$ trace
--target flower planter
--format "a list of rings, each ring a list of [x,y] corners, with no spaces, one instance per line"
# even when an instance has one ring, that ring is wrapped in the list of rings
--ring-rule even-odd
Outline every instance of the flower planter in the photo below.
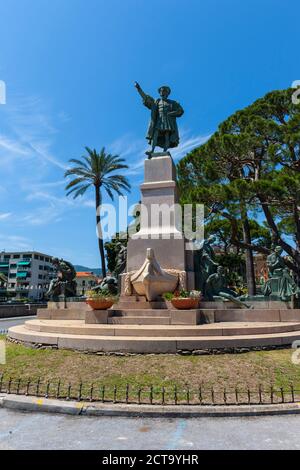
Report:
[[[177,309],[187,310],[190,309],[194,309],[198,308],[199,304],[199,299],[195,298],[178,298],[174,297],[171,301],[172,305]]]
[[[114,300],[106,299],[86,299],[86,303],[94,310],[105,310],[109,308],[114,304]]]

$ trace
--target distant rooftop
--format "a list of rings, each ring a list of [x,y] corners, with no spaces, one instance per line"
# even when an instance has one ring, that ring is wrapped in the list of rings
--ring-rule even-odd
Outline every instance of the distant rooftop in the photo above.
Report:
[[[93,272],[77,272],[76,275],[76,277],[88,277],[93,276],[97,277],[96,276]]]
[[[14,254],[18,255],[31,254],[36,254],[45,256],[50,257],[52,257],[53,256],[45,253],[44,253],[33,250],[19,251],[11,251],[1,250],[0,252],[0,256],[3,255],[9,255]]]

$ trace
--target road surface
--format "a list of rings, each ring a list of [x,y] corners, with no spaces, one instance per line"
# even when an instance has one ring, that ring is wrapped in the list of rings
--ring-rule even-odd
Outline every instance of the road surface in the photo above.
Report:
[[[0,449],[17,449],[21,450],[32,449],[117,450],[153,450],[166,450],[237,449],[300,449],[300,415],[264,417],[230,418],[155,419],[104,417],[93,417],[57,415],[44,413],[24,413],[0,408]]]
[[[6,330],[13,326],[19,325],[24,323],[25,321],[36,318],[36,315],[34,316],[15,317],[9,318],[4,318],[0,319],[0,331],[2,330]]]

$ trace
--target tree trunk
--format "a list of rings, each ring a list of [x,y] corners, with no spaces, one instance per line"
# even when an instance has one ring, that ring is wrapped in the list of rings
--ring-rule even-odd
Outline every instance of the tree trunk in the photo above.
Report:
[[[96,212],[96,224],[97,230],[98,244],[101,261],[101,266],[103,278],[106,277],[106,272],[105,257],[104,246],[103,242],[102,231],[100,215],[100,210],[101,200],[100,187],[95,185]]]
[[[252,296],[256,294],[256,286],[255,277],[254,262],[253,253],[252,249],[245,249],[246,267],[246,272],[247,282],[248,294]],[[241,220],[242,218],[243,234],[243,239],[244,243],[251,244],[251,237],[249,221],[246,210],[242,209],[242,214]]]

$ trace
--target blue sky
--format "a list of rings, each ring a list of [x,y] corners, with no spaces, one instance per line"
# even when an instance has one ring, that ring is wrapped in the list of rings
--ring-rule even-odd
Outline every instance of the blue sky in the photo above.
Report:
[[[138,80],[147,93],[155,95],[159,84],[169,84],[172,89],[172,97],[182,104],[186,112],[180,120],[181,146],[172,154],[176,160],[210,135],[221,121],[236,110],[247,105],[270,90],[289,87],[294,80],[300,79],[298,24],[300,4],[294,0],[124,0],[0,0],[0,79],[5,81],[7,89],[7,104],[0,106],[0,250],[36,250],[63,257],[75,263],[96,267],[99,263],[94,223],[93,193],[75,201],[65,198],[63,174],[69,158],[81,157],[85,145],[99,149],[104,146],[111,152],[124,156],[130,168],[127,173],[133,187],[129,204],[139,201],[139,185],[142,180],[146,129],[149,116],[133,86],[133,81]]]

